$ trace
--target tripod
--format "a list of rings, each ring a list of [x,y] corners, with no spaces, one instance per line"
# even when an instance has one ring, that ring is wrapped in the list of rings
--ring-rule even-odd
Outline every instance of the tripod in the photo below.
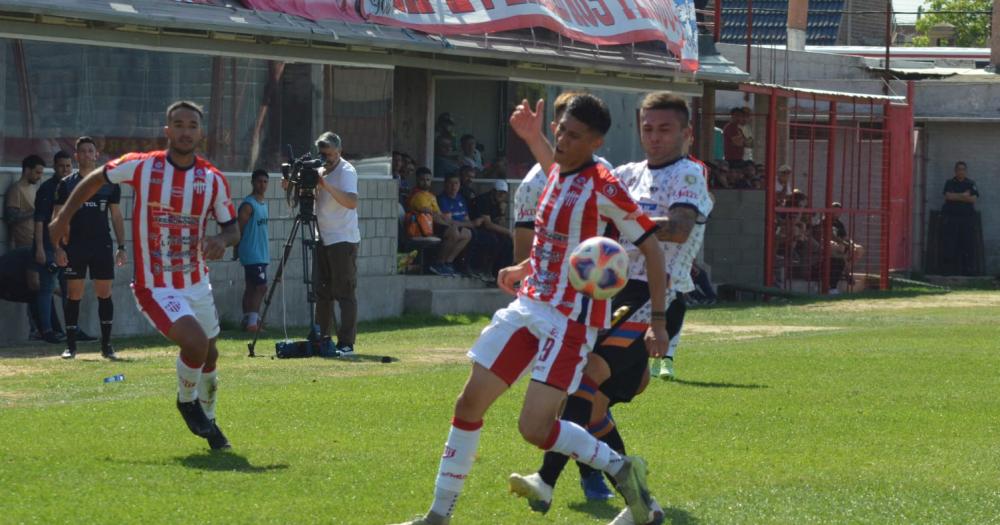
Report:
[[[274,277],[265,297],[264,304],[260,318],[261,327],[267,314],[276,286],[281,283],[285,267],[291,253],[297,233],[301,234],[303,277],[303,281],[305,285],[309,311],[309,326],[313,327],[315,323],[315,315],[313,306],[316,301],[311,271],[317,243],[319,238],[317,218],[315,214],[315,204],[314,195],[305,195],[301,191],[299,195],[300,201],[299,212],[296,217],[288,238],[284,244],[283,253]],[[260,333],[259,329],[255,334],[252,342],[248,343],[249,357],[256,357],[255,349]],[[310,342],[314,342],[313,338],[320,338],[320,333],[310,333]]]

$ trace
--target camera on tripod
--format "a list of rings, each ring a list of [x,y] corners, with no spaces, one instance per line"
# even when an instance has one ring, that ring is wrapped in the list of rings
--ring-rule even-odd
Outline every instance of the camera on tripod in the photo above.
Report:
[[[291,147],[289,146],[288,157],[291,162],[281,164],[282,177],[288,184],[288,198],[295,197],[295,205],[300,206],[300,215],[312,216],[314,212],[315,192],[319,183],[320,175],[318,169],[324,165],[324,159],[316,158],[307,153],[296,159],[291,155]]]

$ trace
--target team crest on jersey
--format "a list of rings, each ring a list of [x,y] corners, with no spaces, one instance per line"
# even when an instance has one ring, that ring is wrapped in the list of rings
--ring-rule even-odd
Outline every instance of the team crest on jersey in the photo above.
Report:
[[[205,179],[204,172],[202,169],[197,170],[193,185],[194,193],[204,193],[207,189],[207,183]]]
[[[205,174],[204,169],[200,168],[197,168],[195,172],[196,177],[203,178],[204,178]]]
[[[616,185],[612,184],[604,185],[603,191],[606,196],[610,198],[615,198],[618,194],[619,191]]]
[[[174,300],[170,300],[164,305],[164,309],[172,313],[179,313],[181,309],[181,304]]]
[[[164,168],[164,162],[160,160],[156,160],[153,165],[154,169],[159,170],[165,169]]]

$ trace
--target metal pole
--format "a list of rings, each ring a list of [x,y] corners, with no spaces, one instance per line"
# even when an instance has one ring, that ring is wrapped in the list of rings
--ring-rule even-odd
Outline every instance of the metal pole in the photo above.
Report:
[[[775,243],[776,200],[777,146],[777,90],[772,88],[769,100],[769,108],[767,118],[765,164],[767,171],[765,202],[765,225],[764,274],[765,286],[771,287],[775,286],[774,277],[774,266],[777,247]]]
[[[884,70],[884,82],[883,91],[885,95],[889,95],[889,82],[891,78],[890,67],[891,26],[892,12],[892,0],[886,0],[885,33],[885,47]]]

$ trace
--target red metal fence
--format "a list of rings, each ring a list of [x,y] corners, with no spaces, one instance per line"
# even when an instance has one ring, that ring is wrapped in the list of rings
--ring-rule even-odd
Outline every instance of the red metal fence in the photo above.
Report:
[[[906,267],[909,263],[912,111],[900,98],[833,93],[751,84],[740,86],[743,91],[770,97],[766,131],[766,168],[765,285],[809,293],[825,293],[841,289],[858,289],[866,285],[888,289],[890,267]]]

